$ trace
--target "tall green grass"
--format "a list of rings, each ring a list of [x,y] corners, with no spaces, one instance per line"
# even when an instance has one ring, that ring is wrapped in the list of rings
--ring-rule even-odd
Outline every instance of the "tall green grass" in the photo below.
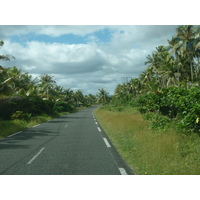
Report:
[[[5,137],[9,135],[17,132],[31,127],[40,123],[42,123],[62,115],[66,114],[68,113],[61,113],[52,116],[46,115],[46,114],[34,117],[31,117],[30,121],[20,120],[18,119],[14,120],[0,121],[0,138],[1,138]]]
[[[172,128],[165,131],[155,131],[149,128],[149,122],[143,118],[141,114],[133,108],[130,107],[120,111],[110,111],[107,109],[102,109],[102,108],[95,110],[95,114],[98,120],[112,141],[114,145],[118,151],[126,161],[128,165],[132,168],[135,174],[142,175],[189,175],[195,175],[200,174],[200,140],[199,136],[195,135],[187,135],[176,133],[176,131]]]

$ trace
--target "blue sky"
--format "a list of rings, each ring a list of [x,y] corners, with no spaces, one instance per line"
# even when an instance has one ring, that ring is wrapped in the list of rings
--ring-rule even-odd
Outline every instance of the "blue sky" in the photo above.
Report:
[[[39,25],[35,26],[29,25],[11,26],[13,25],[4,26],[0,25],[0,40],[3,40],[5,44],[1,50],[1,54],[11,54],[17,58],[8,62],[0,62],[3,67],[16,66],[24,71],[28,71],[34,78],[44,73],[53,75],[58,85],[75,90],[81,89],[84,94],[96,94],[100,88],[104,88],[112,95],[117,85],[123,82],[123,77],[138,77],[141,72],[146,68],[145,63],[147,55],[151,54],[156,47],[160,45],[167,45],[167,40],[170,39],[175,32],[177,27],[176,25],[167,26],[153,25],[78,25],[46,25],[48,26]]]
[[[105,43],[110,41],[112,36],[112,31],[109,31],[111,30],[105,28],[105,29],[89,34],[84,35],[79,35],[71,33],[58,36],[58,37],[42,34],[37,34],[36,32],[32,32],[27,34],[13,35],[10,36],[10,40],[11,42],[15,42],[23,44],[26,44],[26,42],[36,41],[40,42],[51,43],[57,43],[76,44],[86,44],[91,36],[97,39],[99,41],[97,42]]]

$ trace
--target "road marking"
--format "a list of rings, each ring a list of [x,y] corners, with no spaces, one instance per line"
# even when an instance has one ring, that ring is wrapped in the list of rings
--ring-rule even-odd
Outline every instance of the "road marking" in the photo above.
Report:
[[[40,124],[36,125],[32,127],[34,128],[40,125]]]
[[[68,124],[65,126],[65,129],[68,125]]]
[[[99,125],[97,124],[99,123],[95,122],[96,125]]]
[[[105,138],[103,138],[104,141],[107,147],[110,148],[111,147],[107,139]]]
[[[20,131],[18,132],[8,136],[6,137],[11,137],[16,135],[22,132],[23,131]]]
[[[98,126],[97,128],[99,131],[100,133],[101,131],[101,130]]]
[[[129,175],[125,172],[127,171],[123,168],[118,168],[122,176],[123,175]]]
[[[26,164],[31,164],[42,152],[45,148],[44,146],[31,160]]]

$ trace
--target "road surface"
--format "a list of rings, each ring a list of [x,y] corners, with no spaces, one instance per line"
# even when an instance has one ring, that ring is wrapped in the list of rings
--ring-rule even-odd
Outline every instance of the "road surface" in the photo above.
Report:
[[[133,174],[126,164],[116,151],[112,144],[95,118],[92,111],[97,107],[95,106],[85,110],[60,117],[25,130],[11,135],[5,138],[0,140],[0,174],[3,175],[126,175]]]

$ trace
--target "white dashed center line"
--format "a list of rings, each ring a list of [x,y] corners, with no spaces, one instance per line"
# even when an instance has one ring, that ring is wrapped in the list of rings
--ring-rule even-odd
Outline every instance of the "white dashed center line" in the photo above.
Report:
[[[31,160],[26,164],[31,164],[42,152],[45,148],[44,146]]]

